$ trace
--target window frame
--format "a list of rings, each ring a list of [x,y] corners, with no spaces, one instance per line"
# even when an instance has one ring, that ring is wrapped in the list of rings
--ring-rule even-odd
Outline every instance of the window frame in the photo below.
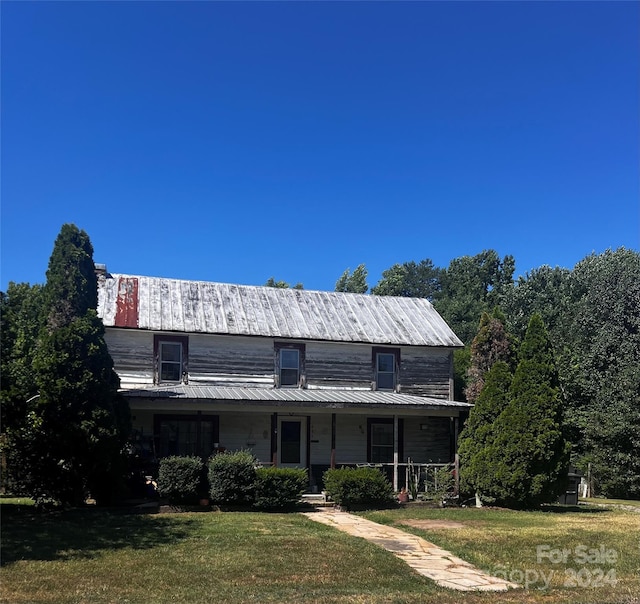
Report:
[[[188,383],[188,355],[189,351],[188,342],[188,336],[165,335],[161,334],[154,334],[154,384],[163,384],[161,383],[171,384]],[[180,369],[180,374],[178,380],[166,380],[162,379],[162,365],[164,362],[169,363],[177,363],[174,361],[162,361],[162,344],[179,344],[181,346]]]
[[[397,392],[399,390],[400,382],[400,348],[376,347],[372,347],[372,361],[373,379],[372,384],[374,390]],[[392,355],[394,360],[393,381],[393,386],[390,388],[384,388],[380,387],[379,379],[379,375],[389,375],[389,372],[379,372],[378,367],[379,355]]]
[[[374,463],[393,464],[393,441],[391,445],[391,459],[387,462],[374,461],[373,448],[375,446],[382,446],[373,443],[374,426],[380,424],[393,426],[394,421],[392,417],[373,418],[367,418],[367,463]],[[398,458],[401,463],[404,456],[404,422],[403,418],[398,418]]]
[[[305,387],[306,381],[306,374],[305,369],[306,361],[305,357],[306,347],[304,343],[274,342],[275,368],[274,380],[276,388],[301,388]],[[288,370],[294,369],[291,367],[282,367],[282,351],[291,351],[293,350],[297,351],[298,355],[297,380],[295,384],[282,384],[282,373],[283,369]]]

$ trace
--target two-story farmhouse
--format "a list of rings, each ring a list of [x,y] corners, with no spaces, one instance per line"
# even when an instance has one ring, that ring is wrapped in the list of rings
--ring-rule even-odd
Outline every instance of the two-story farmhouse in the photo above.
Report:
[[[417,463],[449,462],[453,458],[460,421],[470,405],[453,401],[453,350],[463,345],[427,300],[237,285],[111,274],[104,270],[99,273],[99,313],[106,327],[106,340],[131,408],[135,432],[147,441],[156,456],[195,454],[206,457],[219,450],[251,449],[261,463],[308,468],[312,485],[318,485],[326,468],[369,463],[385,466],[396,487],[403,483],[403,468],[409,458]]]

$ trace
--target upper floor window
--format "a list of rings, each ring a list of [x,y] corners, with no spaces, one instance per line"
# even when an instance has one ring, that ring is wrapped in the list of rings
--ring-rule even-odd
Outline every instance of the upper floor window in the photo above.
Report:
[[[375,382],[375,386],[377,390],[395,390],[398,383],[398,379],[399,359],[400,353],[399,349],[383,348],[373,348],[373,355],[374,370]]]
[[[185,336],[172,336],[156,335],[154,338],[154,349],[155,367],[154,369],[155,383],[169,382],[173,383],[184,382],[188,381],[188,338]]]
[[[282,387],[299,387],[303,385],[304,377],[304,358],[305,348],[304,344],[275,343],[276,359],[276,370],[277,386]]]

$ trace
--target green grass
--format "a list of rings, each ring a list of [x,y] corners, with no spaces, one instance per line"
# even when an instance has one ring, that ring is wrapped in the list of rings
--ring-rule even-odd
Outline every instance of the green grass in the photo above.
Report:
[[[224,513],[198,513],[143,515],[117,515],[91,511],[47,515],[3,514],[1,602],[10,603],[128,603],[270,602],[408,602],[423,594],[436,594],[441,590],[428,581],[410,572],[400,560],[373,545],[337,532],[297,514]]]
[[[2,515],[0,602],[9,604],[108,603],[202,603],[290,602],[355,603],[488,604],[532,602],[545,603],[591,602],[630,603],[640,590],[640,514],[614,510],[558,513],[514,512],[493,510],[416,508],[366,513],[369,518],[418,533],[488,570],[537,568],[563,572],[567,566],[535,563],[535,546],[570,547],[580,543],[614,547],[620,556],[614,566],[618,579],[617,586],[606,589],[568,589],[556,583],[549,590],[518,590],[504,594],[464,593],[445,590],[415,573],[396,557],[370,543],[293,514],[227,513],[197,513],[142,515],[109,513],[97,509],[37,514],[31,508],[3,504]],[[399,524],[403,521],[441,519],[461,522],[465,528],[422,530]]]
[[[640,508],[640,500],[609,499],[603,498],[581,498],[579,502],[583,503],[602,505],[605,504],[621,505]]]
[[[419,507],[364,513],[365,517],[384,524],[389,524],[419,535],[487,571],[520,582],[529,578],[529,589],[521,601],[546,602],[640,602],[640,514],[616,509],[588,508],[570,508],[557,506],[544,511],[526,512],[482,508],[432,509]],[[463,524],[460,528],[429,527],[417,528],[414,521],[448,520]],[[543,589],[548,578],[549,588]]]

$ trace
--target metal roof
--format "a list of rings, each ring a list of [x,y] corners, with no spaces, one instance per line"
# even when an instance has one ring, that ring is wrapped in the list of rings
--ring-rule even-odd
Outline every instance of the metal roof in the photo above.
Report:
[[[127,327],[160,331],[258,336],[295,339],[368,343],[375,344],[459,347],[463,345],[429,301],[424,299],[239,285],[114,274],[99,278],[99,296],[98,313],[106,326]]]
[[[170,386],[162,385],[146,388],[122,390],[122,395],[132,398],[173,399],[229,401],[238,401],[277,404],[297,404],[303,406],[350,407],[405,407],[429,409],[460,408],[471,408],[471,404],[467,403],[406,394],[376,391],[284,388],[254,388],[195,386],[179,384]]]

